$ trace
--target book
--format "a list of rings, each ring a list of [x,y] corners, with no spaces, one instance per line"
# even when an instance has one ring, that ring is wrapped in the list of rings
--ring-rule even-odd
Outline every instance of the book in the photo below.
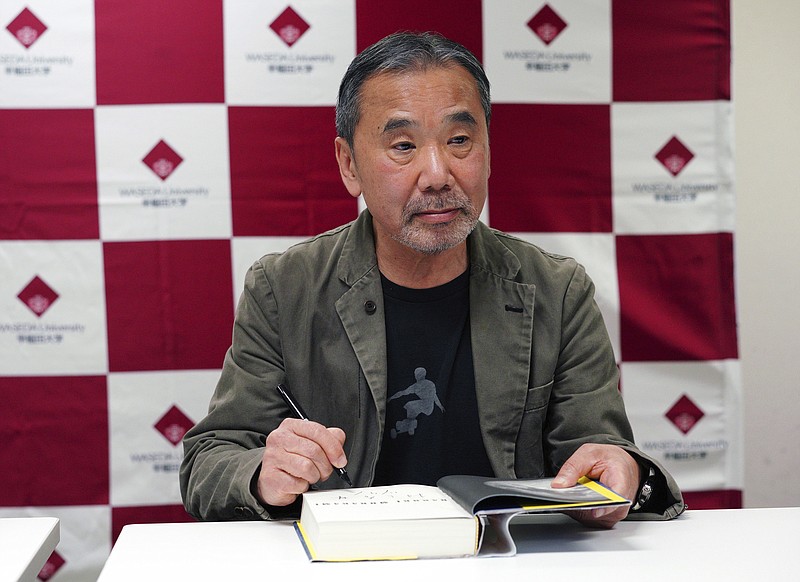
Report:
[[[310,561],[353,561],[512,555],[517,552],[508,527],[512,518],[521,514],[556,512],[592,509],[605,506],[629,505],[630,501],[598,482],[583,476],[575,487],[557,490],[550,486],[552,479],[507,479],[460,475],[443,477],[433,486],[411,484],[316,491],[304,493],[300,520],[294,524]]]

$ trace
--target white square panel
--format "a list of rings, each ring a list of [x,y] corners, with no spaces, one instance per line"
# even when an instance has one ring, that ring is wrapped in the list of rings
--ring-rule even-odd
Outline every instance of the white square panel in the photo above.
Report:
[[[290,3],[283,0],[226,0],[224,4],[226,103],[233,105],[335,105],[339,83],[355,53],[355,0],[340,0],[336,2],[322,2],[311,0],[295,0]]]
[[[0,5],[0,97],[0,108],[92,108],[96,104],[94,5],[93,0],[39,0],[35,2],[4,0]]]
[[[725,361],[621,363],[622,392],[637,444],[642,451],[663,462],[683,490],[699,490],[741,488],[743,480],[742,452],[740,363],[734,360]]]
[[[102,239],[106,241],[198,239],[228,238],[232,234],[227,116],[227,107],[220,105],[165,105],[161,106],[118,106],[98,107],[95,112],[96,127],[100,230]]]
[[[87,375],[104,374],[107,370],[106,317],[102,249],[99,241],[9,241],[0,243],[0,373],[8,375],[41,375],[64,374]]]
[[[673,234],[732,231],[734,227],[735,203],[733,190],[732,125],[732,105],[728,102],[675,102],[671,103],[616,103],[612,105],[612,176],[614,229],[617,234]]]
[[[119,373],[110,374],[108,380],[111,482],[110,489],[111,503],[115,506],[181,504],[177,471],[183,458],[182,437],[194,424],[206,415],[209,402],[220,373],[214,370],[208,371]]]
[[[572,0],[554,0],[534,2],[523,0],[484,0],[483,5],[483,29],[484,35],[483,62],[492,85],[492,101],[499,103],[608,103],[611,99],[611,10],[609,0],[578,1]]]

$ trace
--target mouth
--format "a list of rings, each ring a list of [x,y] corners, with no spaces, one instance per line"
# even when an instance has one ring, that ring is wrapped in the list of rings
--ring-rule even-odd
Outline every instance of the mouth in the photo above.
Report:
[[[437,224],[446,223],[451,221],[461,214],[462,210],[461,208],[447,208],[443,209],[434,209],[416,212],[413,216],[423,222],[430,224]]]

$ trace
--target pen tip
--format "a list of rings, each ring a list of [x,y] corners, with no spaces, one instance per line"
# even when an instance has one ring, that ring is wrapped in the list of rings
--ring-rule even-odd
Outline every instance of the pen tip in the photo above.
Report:
[[[340,469],[340,475],[343,480],[350,486],[352,486],[352,482],[347,473],[344,469]]]

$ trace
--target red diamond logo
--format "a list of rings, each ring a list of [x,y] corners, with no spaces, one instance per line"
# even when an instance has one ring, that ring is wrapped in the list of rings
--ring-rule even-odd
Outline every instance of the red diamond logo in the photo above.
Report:
[[[59,295],[52,289],[37,275],[25,287],[17,296],[37,317],[41,317],[52,305],[58,299]]]
[[[183,160],[165,141],[161,140],[147,155],[142,161],[163,181],[167,179],[175,170],[181,164]]]
[[[290,47],[297,42],[310,27],[308,23],[293,10],[290,5],[270,24],[270,28],[283,40],[286,45]]]
[[[49,580],[53,576],[55,575],[66,562],[55,550],[50,556],[47,561],[38,574],[38,579],[45,581]]]
[[[683,434],[687,434],[700,420],[704,416],[704,412],[700,410],[688,396],[684,394],[667,412],[665,415]]]
[[[675,135],[654,156],[673,176],[677,176],[695,156]]]
[[[527,22],[527,26],[548,46],[568,25],[549,5],[545,4],[545,6]]]
[[[181,441],[183,437],[195,423],[174,404],[159,420],[154,426],[173,446],[177,446]]]
[[[41,36],[48,28],[26,7],[6,28],[26,49],[30,48]]]

